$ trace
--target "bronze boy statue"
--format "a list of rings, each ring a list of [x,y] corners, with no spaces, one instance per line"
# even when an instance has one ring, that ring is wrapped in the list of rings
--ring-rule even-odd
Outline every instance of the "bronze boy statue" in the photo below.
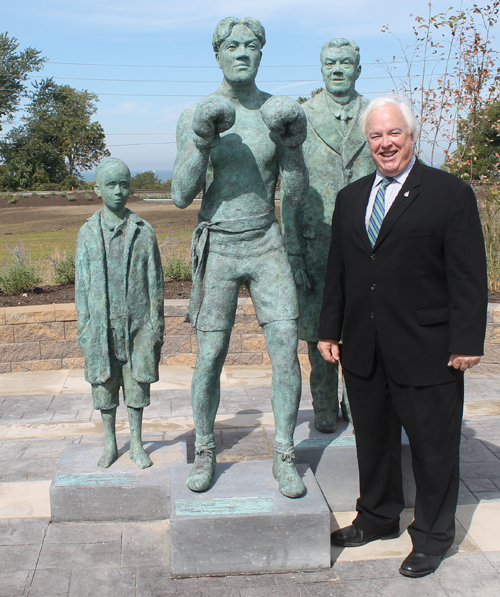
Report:
[[[141,433],[143,410],[150,402],[150,384],[158,380],[158,368],[164,328],[164,298],[163,275],[159,251],[155,234],[150,224],[125,207],[130,194],[130,172],[125,163],[118,159],[106,158],[97,167],[95,191],[103,200],[103,208],[96,212],[81,228],[77,239],[75,300],[78,317],[78,342],[84,352],[86,380],[91,383],[94,409],[100,409],[104,428],[105,448],[97,466],[108,468],[117,458],[115,425],[119,391],[121,386],[130,424],[130,457],[141,469],[153,465],[142,445]]]

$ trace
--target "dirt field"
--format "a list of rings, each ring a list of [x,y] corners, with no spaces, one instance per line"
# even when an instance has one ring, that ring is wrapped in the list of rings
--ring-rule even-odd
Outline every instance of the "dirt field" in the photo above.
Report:
[[[68,197],[54,196],[21,197],[15,204],[7,204],[13,196],[1,197],[0,202],[0,263],[9,256],[8,243],[15,246],[20,240],[34,258],[42,258],[52,254],[55,250],[66,251],[75,251],[76,239],[79,228],[102,204],[99,198],[93,193],[68,193]],[[169,201],[156,203],[146,202],[132,195],[127,206],[152,224],[161,243],[167,236],[181,236],[180,240],[183,248],[189,247],[191,233],[197,224],[197,215],[200,203],[196,202],[182,211]],[[75,201],[69,201],[69,196]],[[90,196],[91,200],[84,198]]]

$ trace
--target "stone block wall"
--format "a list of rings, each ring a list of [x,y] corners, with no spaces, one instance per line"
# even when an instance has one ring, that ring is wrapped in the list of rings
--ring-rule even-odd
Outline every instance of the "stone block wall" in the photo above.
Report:
[[[0,308],[0,373],[28,371],[83,368],[83,354],[76,342],[76,313],[74,304],[58,304],[37,306]],[[232,333],[228,355],[226,361],[226,365],[269,365],[270,361],[265,346],[263,333],[256,319],[254,307],[250,298],[239,299],[235,325]],[[161,364],[195,366],[197,348],[195,331],[190,324],[184,322],[189,300],[165,300],[165,333]],[[307,343],[299,342],[299,358],[302,364],[307,364]]]
[[[28,371],[83,368],[83,354],[76,342],[76,313],[74,303],[36,306],[0,308],[0,373]],[[250,298],[238,299],[238,307],[226,363],[228,365],[269,365],[270,361],[265,345],[263,333],[256,319],[254,307]],[[165,300],[165,333],[161,364],[195,366],[197,350],[195,330],[184,320],[189,300]],[[485,354],[479,366],[473,369],[474,373],[500,373],[500,304],[490,304],[488,308],[488,320],[486,336]],[[299,341],[299,358],[302,365],[307,365],[307,343]]]

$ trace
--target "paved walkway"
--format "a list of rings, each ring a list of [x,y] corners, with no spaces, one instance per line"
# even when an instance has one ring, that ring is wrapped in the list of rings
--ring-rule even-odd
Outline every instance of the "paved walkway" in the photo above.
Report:
[[[396,539],[378,541],[358,549],[332,549],[333,568],[323,572],[173,580],[169,576],[169,522],[165,521],[137,523],[50,523],[49,486],[65,447],[70,443],[102,443],[102,428],[99,413],[92,411],[90,393],[81,371],[46,371],[0,375],[0,597],[48,597],[67,596],[160,597],[172,595],[187,597],[361,596],[498,596],[500,592],[500,376],[466,375],[466,400],[462,445],[462,475],[460,501],[457,513],[457,541],[436,573],[418,581],[401,577],[397,570],[411,547],[406,531]],[[270,402],[271,371],[267,368],[226,367],[221,378],[222,398],[217,421],[218,462],[271,458],[274,430]],[[152,404],[146,411],[144,438],[146,442],[177,439],[187,440],[188,458],[192,462],[194,441],[189,392],[192,369],[188,367],[162,367],[160,382],[152,387]],[[123,448],[128,442],[126,411],[121,405],[118,414],[118,444]],[[304,384],[300,421],[313,420],[308,384]],[[332,529],[350,523],[354,512],[333,512]],[[411,522],[411,510],[403,512],[402,529]]]

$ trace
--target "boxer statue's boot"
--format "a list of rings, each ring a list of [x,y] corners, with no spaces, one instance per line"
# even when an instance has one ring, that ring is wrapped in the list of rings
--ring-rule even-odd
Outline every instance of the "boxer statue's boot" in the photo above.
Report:
[[[293,446],[289,446],[276,442],[274,449],[273,476],[278,482],[280,492],[287,497],[292,498],[296,498],[302,496],[305,492],[306,488],[301,478],[296,469],[294,461],[295,457],[294,453]]]
[[[207,441],[200,442],[196,441],[195,446],[195,459],[190,473],[186,482],[187,487],[194,492],[202,492],[208,490],[211,485],[216,465],[215,444],[215,439],[212,435]]]

